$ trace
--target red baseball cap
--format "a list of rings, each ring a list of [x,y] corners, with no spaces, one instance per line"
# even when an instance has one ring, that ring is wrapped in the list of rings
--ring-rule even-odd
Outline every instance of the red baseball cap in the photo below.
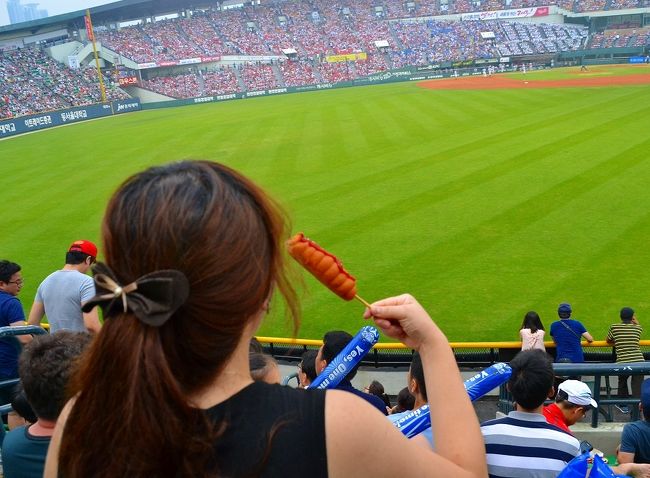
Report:
[[[79,240],[72,243],[68,251],[69,252],[80,252],[88,255],[96,259],[97,253],[97,248],[95,244],[89,241],[85,240]]]

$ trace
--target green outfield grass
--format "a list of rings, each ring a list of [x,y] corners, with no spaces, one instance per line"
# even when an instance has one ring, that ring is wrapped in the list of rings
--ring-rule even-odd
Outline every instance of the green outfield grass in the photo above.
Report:
[[[547,327],[554,318],[558,302],[572,302],[575,316],[600,340],[622,306],[633,306],[641,323],[650,325],[650,134],[650,90],[647,86],[575,89],[484,91],[433,91],[402,83],[141,112],[27,135],[0,143],[3,191],[0,255],[22,264],[26,283],[20,298],[28,311],[37,285],[49,272],[61,266],[68,243],[80,238],[99,240],[99,224],[107,198],[126,176],[147,166],[183,158],[206,158],[226,163],[246,173],[273,193],[292,215],[294,231],[302,231],[340,257],[357,280],[360,295],[370,301],[408,291],[417,296],[453,341],[515,340],[522,317],[528,309],[538,311]],[[339,327],[353,333],[363,325],[361,304],[342,301],[308,277],[303,295],[303,322],[298,336],[319,339],[325,331]],[[259,333],[274,336],[288,335],[289,329],[277,307]]]
[[[518,79],[541,80],[561,80],[585,78],[606,78],[616,76],[646,74],[650,73],[650,65],[641,64],[639,65],[586,65],[587,71],[581,71],[580,67],[563,68],[528,71],[525,74],[519,70],[519,72],[505,73],[505,76]]]

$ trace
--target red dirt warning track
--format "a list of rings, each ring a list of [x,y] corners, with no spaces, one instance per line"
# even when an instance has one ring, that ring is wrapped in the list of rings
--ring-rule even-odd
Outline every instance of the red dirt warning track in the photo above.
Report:
[[[492,76],[485,77],[481,76],[473,76],[454,78],[430,80],[417,83],[423,88],[439,90],[476,90],[509,89],[527,88],[532,89],[559,88],[575,87],[579,88],[586,87],[596,87],[619,86],[650,84],[650,74],[640,74],[624,76],[598,77],[585,77],[560,80],[536,80],[516,79],[497,74]]]

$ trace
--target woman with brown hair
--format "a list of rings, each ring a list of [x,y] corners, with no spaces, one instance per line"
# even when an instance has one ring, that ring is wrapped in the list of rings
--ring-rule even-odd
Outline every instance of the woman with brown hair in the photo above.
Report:
[[[280,293],[297,329],[298,303],[283,266],[283,242],[288,235],[284,218],[266,194],[249,180],[226,166],[204,161],[186,161],[146,170],[128,179],[110,199],[102,228],[106,264],[98,264],[94,272],[98,294],[87,306],[102,305],[106,324],[94,341],[74,381],[70,401],[60,419],[50,448],[45,476],[85,477],[236,476],[395,476],[486,477],[485,451],[478,424],[446,338],[413,297],[405,295],[376,302],[365,314],[386,334],[419,351],[426,366],[433,426],[438,445],[435,454],[414,445],[368,404],[345,392],[296,389],[252,381],[249,366],[249,344],[266,312],[274,288]],[[434,386],[445,383],[445,393],[435,393]]]

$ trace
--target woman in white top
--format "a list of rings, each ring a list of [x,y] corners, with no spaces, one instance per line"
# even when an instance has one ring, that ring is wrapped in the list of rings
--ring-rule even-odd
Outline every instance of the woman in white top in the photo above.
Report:
[[[536,349],[540,349],[545,351],[544,340],[545,331],[539,315],[535,311],[530,311],[525,316],[519,332],[521,337],[522,345],[521,350]]]

